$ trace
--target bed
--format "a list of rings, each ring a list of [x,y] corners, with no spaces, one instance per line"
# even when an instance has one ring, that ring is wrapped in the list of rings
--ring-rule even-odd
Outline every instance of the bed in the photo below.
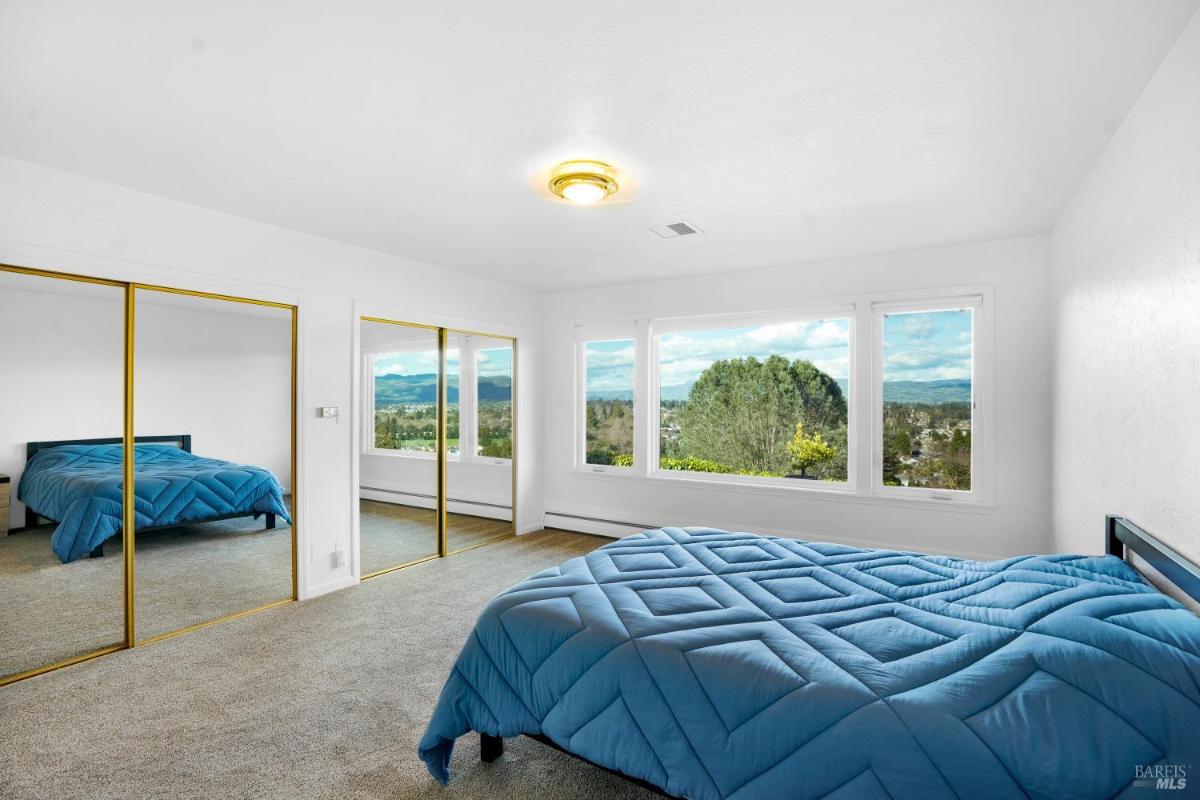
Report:
[[[142,532],[188,524],[266,515],[266,528],[275,528],[276,516],[291,522],[279,480],[267,469],[192,455],[190,435],[136,437],[134,445],[135,493],[135,531]],[[26,528],[36,525],[40,516],[58,524],[50,540],[52,549],[64,564],[88,555],[102,556],[104,541],[122,531],[123,445],[119,438],[28,443],[26,465],[18,487],[18,499],[26,505]]]
[[[779,798],[1110,797],[1179,779],[1200,756],[1200,618],[1146,583],[1119,555],[1128,544],[1184,590],[1200,598],[1200,571],[1130,522],[1110,517],[1106,556],[1030,556],[985,562],[692,528],[666,528],[628,537],[526,579],[495,598],[483,612],[451,671],[418,750],[434,778],[446,783],[454,741],[471,731],[481,733],[481,759],[492,762],[503,753],[503,737],[529,736],[666,795],[695,800]]]

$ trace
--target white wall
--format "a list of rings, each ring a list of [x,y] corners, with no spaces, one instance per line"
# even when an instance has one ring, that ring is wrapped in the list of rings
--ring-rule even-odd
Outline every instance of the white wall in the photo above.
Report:
[[[547,298],[545,436],[547,511],[650,524],[701,525],[982,557],[1044,551],[1049,547],[1050,496],[1048,363],[1050,357],[1046,237],[1036,237],[728,274],[623,285],[554,294]],[[575,472],[573,468],[574,324],[579,322],[769,309],[861,292],[872,293],[987,284],[993,286],[995,332],[994,508],[979,510],[891,500],[817,497],[796,492],[747,492],[683,482]]]
[[[0,472],[11,477],[10,526],[24,525],[24,505],[17,501],[17,491],[26,456],[26,442],[69,439],[119,437],[123,428],[123,289],[106,287],[86,287],[86,295],[70,284],[71,293],[51,293],[64,282],[12,276],[0,284]]]
[[[278,309],[255,310],[213,300],[189,300],[189,305],[207,307],[212,310],[163,305],[154,293],[139,292],[136,313],[135,390],[135,435],[191,434],[194,454],[271,469],[287,491],[292,485],[290,462],[291,331],[290,312]]]
[[[1124,514],[1195,560],[1200,560],[1200,16],[1194,17],[1057,223],[1051,241],[1056,350],[1053,393],[1054,541],[1064,551],[1098,552],[1103,546],[1101,532],[1104,513]]]
[[[368,302],[397,319],[428,321],[520,337],[519,417],[534,421],[539,417],[542,294],[412,260],[185,204],[9,159],[0,159],[0,260],[4,262],[300,304],[301,366],[301,435],[299,488],[301,588],[306,596],[346,585],[352,580],[349,565],[333,569],[331,557],[336,542],[348,549],[352,501],[351,464],[357,456],[349,422],[356,303]],[[539,459],[522,459],[518,503],[522,528],[539,525],[543,508]],[[517,445],[519,452],[531,453],[540,450],[539,425],[521,425]],[[342,419],[317,419],[316,406],[340,406]]]
[[[268,319],[243,313],[205,312],[156,303],[153,295],[141,295],[147,301],[139,301],[136,383],[137,435],[192,434],[195,454],[270,468],[286,488],[290,488],[290,320]],[[15,493],[24,466],[26,442],[121,436],[123,424],[123,289],[111,287],[87,287],[88,295],[78,294],[76,285],[39,277],[7,276],[0,293],[0,371],[5,389],[0,396],[0,473],[11,476],[13,488],[12,526],[23,525],[24,510]],[[194,347],[201,331],[205,347]]]

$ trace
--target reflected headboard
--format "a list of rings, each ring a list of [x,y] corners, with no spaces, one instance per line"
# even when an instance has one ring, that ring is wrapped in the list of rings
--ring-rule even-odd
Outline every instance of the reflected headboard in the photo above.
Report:
[[[1181,592],[1200,604],[1200,568],[1175,550],[1124,517],[1109,515],[1106,519],[1106,554],[1125,559],[1126,549],[1143,560]]]
[[[122,437],[66,440],[27,443],[26,461],[33,457],[37,452],[60,446],[75,445],[89,445],[122,444],[124,440]],[[191,435],[174,435],[170,436],[135,436],[134,443],[152,443],[173,445],[187,452],[191,453]]]

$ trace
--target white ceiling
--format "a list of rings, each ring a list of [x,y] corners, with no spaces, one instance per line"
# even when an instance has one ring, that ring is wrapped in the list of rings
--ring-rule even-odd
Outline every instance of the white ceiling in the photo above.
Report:
[[[569,2],[554,0],[394,2],[390,0],[85,2],[0,0],[0,154],[234,213],[545,290],[773,265],[1047,231],[1199,4],[1197,0],[787,0],[783,2]],[[573,156],[608,159],[637,180],[622,202],[590,208],[568,207],[545,196],[538,176],[556,162]],[[683,218],[703,229],[704,235],[663,241],[646,229]]]

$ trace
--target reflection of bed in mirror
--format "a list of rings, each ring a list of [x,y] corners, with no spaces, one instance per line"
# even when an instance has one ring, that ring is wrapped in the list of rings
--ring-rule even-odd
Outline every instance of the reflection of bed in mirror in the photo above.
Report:
[[[265,468],[193,455],[190,435],[173,436],[139,436],[135,438],[135,530],[139,533],[194,524],[265,515],[265,528],[274,529],[277,516],[291,523],[282,486],[274,474]],[[38,516],[58,524],[50,545],[64,564],[88,555],[102,557],[104,542],[122,531],[123,439],[104,438],[28,443],[25,468],[18,489],[18,499],[26,505],[26,528],[36,527]]]

